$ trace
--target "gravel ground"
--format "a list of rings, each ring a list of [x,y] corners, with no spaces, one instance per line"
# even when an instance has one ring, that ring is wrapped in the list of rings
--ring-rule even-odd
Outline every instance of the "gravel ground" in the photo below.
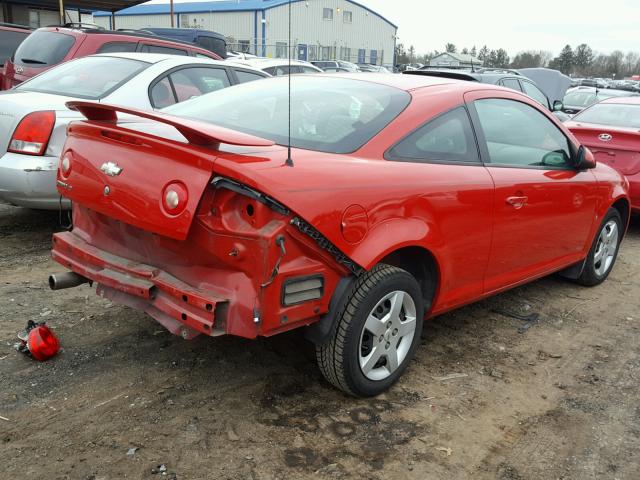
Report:
[[[390,392],[376,399],[360,400],[346,397],[325,383],[316,367],[312,347],[296,332],[254,342],[235,338],[201,338],[188,342],[169,334],[147,316],[98,298],[87,285],[54,293],[47,288],[47,275],[63,269],[49,259],[50,232],[58,228],[58,215],[0,206],[0,469],[2,478],[41,479],[347,479],[639,479],[640,461],[640,219],[635,218],[611,278],[600,287],[585,289],[553,276],[429,321],[418,354],[403,378]],[[54,359],[40,364],[16,352],[11,345],[28,319],[46,320],[60,338],[64,350]],[[524,323],[503,313],[540,313],[540,321],[523,330]]]

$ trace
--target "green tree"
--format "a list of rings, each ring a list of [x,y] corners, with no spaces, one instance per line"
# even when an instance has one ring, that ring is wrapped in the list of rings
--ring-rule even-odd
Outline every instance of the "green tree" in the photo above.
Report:
[[[577,46],[574,52],[574,65],[576,69],[579,74],[584,75],[588,72],[594,60],[594,54],[592,49],[588,45],[583,43]]]
[[[511,68],[517,69],[526,68],[537,68],[542,66],[542,60],[540,52],[530,51],[525,51],[523,52],[519,52],[514,58],[511,64]]]
[[[486,62],[489,56],[489,50],[487,46],[485,44],[480,50],[478,54],[478,59],[482,61],[482,62]]]
[[[445,47],[445,51],[449,53],[457,53],[457,48],[454,44],[450,43],[447,43]]]
[[[502,68],[506,68],[509,66],[510,60],[510,59],[505,49],[500,48],[496,52],[495,62],[494,67]]]
[[[470,53],[469,52],[468,47],[467,49],[466,47],[462,49],[461,53],[466,55]]]
[[[485,66],[492,67],[496,67],[497,61],[497,53],[495,50],[491,50],[486,60],[485,61]]]
[[[475,57],[477,56],[477,50],[475,44],[470,51],[470,54]]]
[[[572,49],[570,45],[566,45],[559,54],[560,55],[553,60],[553,67],[557,69],[566,74],[572,73],[574,65],[574,54]]]

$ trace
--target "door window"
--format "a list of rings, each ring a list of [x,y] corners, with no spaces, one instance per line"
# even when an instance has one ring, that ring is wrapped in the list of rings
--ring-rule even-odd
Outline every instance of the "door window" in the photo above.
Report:
[[[150,98],[153,108],[163,108],[172,105],[176,103],[176,101],[168,76],[167,76],[155,84],[152,88],[150,94]]]
[[[509,88],[517,91],[521,91],[519,82],[515,79],[510,79],[509,78],[501,80],[501,85],[507,88]]]
[[[531,106],[521,102],[504,99],[483,99],[474,102],[486,143],[489,155],[489,160],[492,164],[523,167],[530,166],[544,167],[549,169],[558,168],[568,168],[572,167],[571,152],[568,140],[560,130],[543,114]]]
[[[169,75],[177,97],[177,101],[180,102],[230,86],[230,83],[226,70],[219,68],[214,68],[197,67],[181,69]]]
[[[169,47],[161,46],[157,45],[143,44],[140,51],[144,53],[155,53],[176,55],[180,55],[187,56],[188,52],[184,50]]]
[[[125,52],[135,52],[137,48],[137,42],[110,42],[103,44],[100,48],[96,53],[102,53]]]
[[[548,109],[550,106],[548,100],[545,94],[537,87],[533,84],[527,81],[522,81],[522,85],[525,93]]]
[[[245,83],[251,81],[259,80],[265,78],[265,76],[255,73],[242,70],[235,70],[236,75],[239,83]]]
[[[220,68],[200,67],[193,67],[179,70],[172,73],[155,83],[150,92],[150,97],[152,104],[155,108],[162,108],[208,93],[230,86],[230,82],[225,69]]]
[[[467,112],[464,107],[459,107],[432,120],[412,133],[389,150],[386,156],[390,160],[413,162],[442,162],[479,163],[477,147]]]

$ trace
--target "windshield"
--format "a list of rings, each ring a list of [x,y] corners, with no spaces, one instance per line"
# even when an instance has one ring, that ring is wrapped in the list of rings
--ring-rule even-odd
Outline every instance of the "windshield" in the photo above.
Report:
[[[410,95],[406,92],[392,87],[364,81],[340,78],[328,78],[320,76],[291,77],[291,143],[293,147],[332,153],[350,153],[360,148],[396,117],[410,103]],[[252,82],[205,95],[162,110],[171,114],[188,117],[269,139],[281,145],[286,145],[288,136],[288,78],[275,78]]]
[[[576,122],[599,124],[618,127],[631,128],[635,129],[640,128],[640,105],[626,104],[613,104],[601,103],[593,106],[577,115],[572,120]]]
[[[24,91],[33,91],[96,100],[102,98],[116,89],[150,65],[148,63],[135,60],[113,57],[84,57],[61,65],[45,72],[19,85],[15,90]],[[101,72],[97,76],[96,72]]]
[[[75,42],[75,37],[61,33],[48,31],[35,31],[24,40],[17,49],[15,55],[15,64],[30,67],[39,67],[56,65],[64,59]]]

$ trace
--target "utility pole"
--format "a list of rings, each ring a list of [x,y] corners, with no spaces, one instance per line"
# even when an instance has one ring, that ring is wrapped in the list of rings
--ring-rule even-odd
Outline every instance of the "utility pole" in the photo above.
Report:
[[[174,28],[175,24],[174,23],[174,4],[173,0],[170,0],[170,12],[171,24],[171,28]]]
[[[60,24],[63,25],[65,24],[65,17],[64,4],[64,0],[59,0],[59,6],[60,20]]]

